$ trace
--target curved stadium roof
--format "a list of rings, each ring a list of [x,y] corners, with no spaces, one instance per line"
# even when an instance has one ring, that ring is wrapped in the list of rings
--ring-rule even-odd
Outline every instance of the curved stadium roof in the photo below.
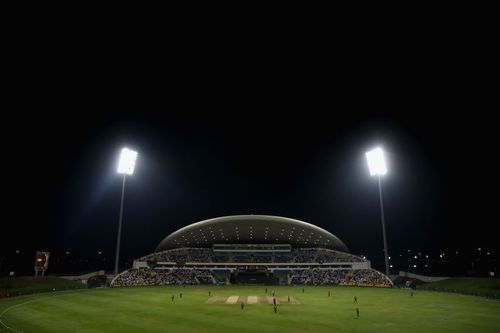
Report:
[[[290,244],[294,247],[319,247],[348,252],[347,248],[341,240],[326,230],[306,222],[284,217],[260,215],[237,215],[214,218],[191,224],[174,232],[161,241],[155,252],[184,247],[210,247],[214,244]]]

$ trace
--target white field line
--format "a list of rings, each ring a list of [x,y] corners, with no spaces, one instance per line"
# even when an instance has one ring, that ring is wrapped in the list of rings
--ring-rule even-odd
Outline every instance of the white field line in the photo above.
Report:
[[[70,291],[60,291],[58,295],[54,295],[46,297],[42,297],[34,299],[21,303],[13,305],[3,310],[0,314],[0,324],[7,329],[18,333],[24,333],[24,332],[8,326],[2,321],[2,317],[9,311],[14,308],[30,303],[41,300],[49,298],[57,297],[66,295],[69,292],[75,292],[73,293],[79,292],[76,290],[72,290]],[[85,289],[80,289],[79,291],[88,291]]]

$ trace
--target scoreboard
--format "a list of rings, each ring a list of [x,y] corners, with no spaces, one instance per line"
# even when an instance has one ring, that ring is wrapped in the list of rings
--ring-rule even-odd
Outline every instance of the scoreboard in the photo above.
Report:
[[[35,273],[42,272],[42,275],[48,268],[48,267],[50,252],[46,252],[38,251],[36,254],[34,266]]]

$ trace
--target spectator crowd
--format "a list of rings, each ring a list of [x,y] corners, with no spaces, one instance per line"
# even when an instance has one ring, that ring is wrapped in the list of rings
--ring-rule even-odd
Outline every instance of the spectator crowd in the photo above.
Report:
[[[183,264],[187,262],[200,263],[211,263],[216,262],[220,263],[227,262],[250,263],[327,263],[350,262],[360,262],[364,261],[360,257],[346,253],[332,250],[316,248],[297,248],[288,253],[282,252],[275,253],[223,252],[214,252],[209,248],[181,248],[150,254],[139,259],[139,261],[176,263]]]
[[[392,283],[384,274],[372,269],[361,269],[357,270],[347,269],[315,269],[297,269],[290,271],[288,283],[292,285],[341,285],[362,286],[391,287]],[[162,269],[141,268],[137,269],[131,269],[121,274],[113,281],[112,286],[138,286],[153,285],[190,284],[216,284],[217,280],[210,269],[192,269],[184,268]]]
[[[383,274],[373,269],[361,269],[357,270],[347,269],[316,269],[299,269],[291,271],[290,277],[290,284],[295,285],[340,285],[363,286],[389,287],[393,286],[391,280]]]
[[[185,284],[185,285],[200,284],[213,284],[215,281],[210,271],[211,270],[193,269],[160,269],[140,268],[138,269],[130,269],[117,276],[117,278],[113,281],[112,286],[116,287],[125,286],[135,286],[158,285]]]

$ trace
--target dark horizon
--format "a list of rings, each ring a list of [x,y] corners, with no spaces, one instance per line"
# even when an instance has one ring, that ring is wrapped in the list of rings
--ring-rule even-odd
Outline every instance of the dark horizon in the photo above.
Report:
[[[35,117],[27,127],[16,122],[21,142],[9,151],[15,162],[9,181],[9,191],[14,199],[7,209],[15,221],[6,224],[8,240],[1,243],[2,252],[47,250],[56,253],[70,252],[83,257],[101,251],[108,261],[113,261],[118,219],[121,178],[115,171],[119,151],[123,145],[136,149],[139,155],[135,174],[127,179],[122,240],[121,261],[125,262],[152,252],[162,239],[179,228],[201,220],[227,215],[248,214],[278,215],[302,220],[319,226],[340,237],[353,253],[366,255],[377,269],[383,269],[382,237],[376,179],[369,176],[364,153],[379,144],[387,153],[389,172],[383,180],[389,254],[396,255],[409,249],[423,252],[464,251],[482,247],[498,256],[498,246],[488,213],[490,199],[482,197],[483,166],[464,156],[485,152],[489,146],[474,146],[494,133],[475,127],[490,124],[463,116],[439,117],[393,113],[353,113],[347,111],[328,115],[298,113],[278,114],[255,112],[198,114],[165,112],[82,114],[70,117]],[[467,134],[466,128],[474,129],[474,137]]]

